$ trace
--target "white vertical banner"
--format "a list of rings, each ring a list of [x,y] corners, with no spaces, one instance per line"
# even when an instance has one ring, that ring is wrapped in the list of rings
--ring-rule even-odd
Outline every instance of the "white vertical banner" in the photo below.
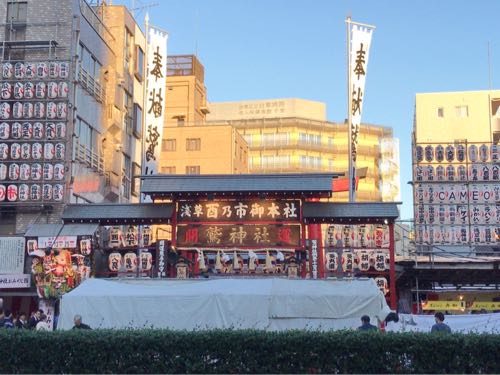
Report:
[[[148,30],[147,65],[146,107],[144,139],[143,172],[144,175],[150,175],[158,173],[158,166],[160,157],[162,137],[163,132],[166,89],[167,63],[167,47],[168,33],[155,27],[149,26]]]
[[[350,178],[350,201],[354,200],[356,165],[358,138],[361,121],[363,104],[365,97],[365,84],[369,53],[374,26],[360,24],[353,22],[348,18],[348,64],[349,116],[350,166],[349,170]]]

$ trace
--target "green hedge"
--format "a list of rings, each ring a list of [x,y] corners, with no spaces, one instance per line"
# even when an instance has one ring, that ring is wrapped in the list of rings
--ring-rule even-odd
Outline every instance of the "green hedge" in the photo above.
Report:
[[[500,335],[456,334],[449,335],[404,333],[400,334],[341,331],[327,333],[295,331],[280,333],[271,333],[260,331],[219,330],[199,332],[177,332],[165,330],[127,330],[115,331],[107,330],[52,332],[43,332],[0,330],[0,373],[500,373]]]

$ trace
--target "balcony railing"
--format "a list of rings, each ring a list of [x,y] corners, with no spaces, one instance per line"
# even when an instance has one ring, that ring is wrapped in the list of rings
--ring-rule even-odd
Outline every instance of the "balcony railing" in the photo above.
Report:
[[[101,174],[104,174],[104,160],[103,156],[96,153],[89,148],[85,145],[76,140],[74,146],[75,159],[86,165]]]
[[[105,91],[103,86],[91,75],[80,65],[78,71],[78,80],[82,87],[99,102],[102,103],[105,101]]]

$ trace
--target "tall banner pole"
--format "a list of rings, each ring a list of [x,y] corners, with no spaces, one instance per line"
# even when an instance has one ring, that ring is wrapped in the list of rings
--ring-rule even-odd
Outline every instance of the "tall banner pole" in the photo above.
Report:
[[[348,94],[347,98],[348,126],[348,177],[349,183],[348,187],[349,191],[349,202],[354,202],[355,180],[355,174],[353,170],[354,169],[352,157],[352,125],[351,104],[352,100],[351,93],[351,30],[351,18],[350,16],[346,18],[347,34],[347,92]]]
[[[348,128],[349,143],[348,147],[349,153],[349,202],[355,202],[356,180],[356,164],[357,154],[358,136],[361,124],[361,118],[364,99],[366,75],[370,47],[374,26],[353,22],[349,16],[346,21],[347,25],[348,85]]]

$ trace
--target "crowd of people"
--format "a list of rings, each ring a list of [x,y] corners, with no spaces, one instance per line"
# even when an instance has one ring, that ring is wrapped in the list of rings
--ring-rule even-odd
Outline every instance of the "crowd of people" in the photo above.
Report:
[[[33,312],[28,320],[26,313],[20,311],[16,316],[9,310],[5,310],[0,309],[0,329],[21,329],[43,331],[50,331],[52,330],[47,319],[47,315],[40,309]],[[73,329],[92,329],[88,325],[83,323],[81,315],[75,315]],[[57,324],[57,319],[55,319],[53,325],[55,330]]]
[[[41,309],[32,312],[29,318],[25,312],[19,312],[16,316],[9,310],[4,310],[6,311],[0,309],[0,328],[9,329],[42,330],[49,331],[50,327],[47,321],[47,317]]]

